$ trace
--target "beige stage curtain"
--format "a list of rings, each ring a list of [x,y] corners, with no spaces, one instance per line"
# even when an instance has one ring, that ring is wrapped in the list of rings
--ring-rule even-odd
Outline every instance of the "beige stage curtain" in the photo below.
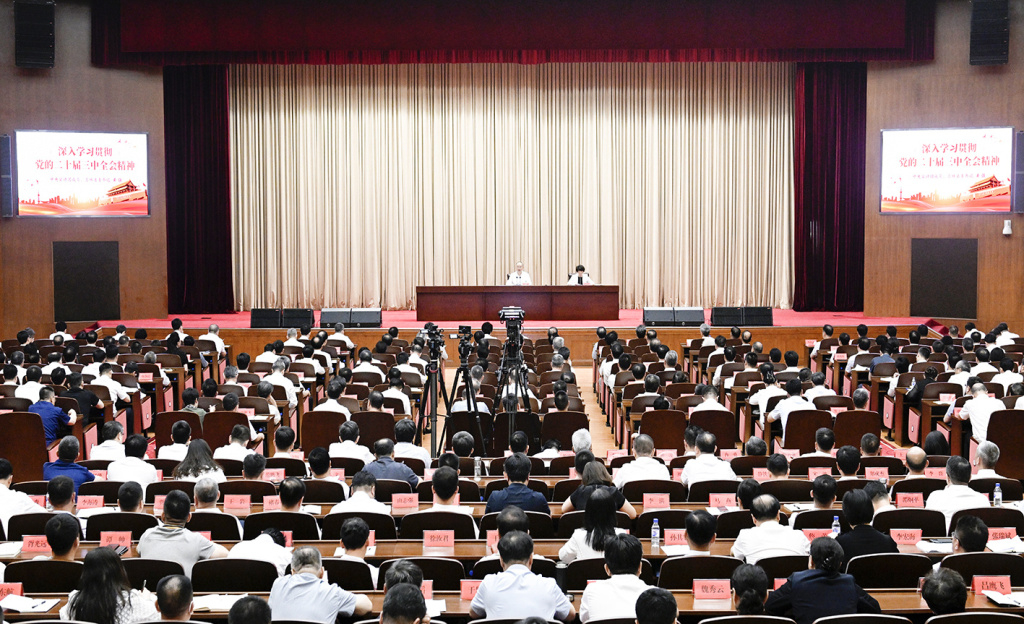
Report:
[[[416,285],[499,285],[521,259],[537,284],[563,284],[576,265],[583,263],[597,283],[620,284],[622,307],[669,305],[762,305],[790,307],[793,287],[793,66],[788,64],[551,64],[534,66],[478,64],[367,66],[234,66],[231,71],[231,107],[234,279],[238,309],[267,306],[413,308]]]

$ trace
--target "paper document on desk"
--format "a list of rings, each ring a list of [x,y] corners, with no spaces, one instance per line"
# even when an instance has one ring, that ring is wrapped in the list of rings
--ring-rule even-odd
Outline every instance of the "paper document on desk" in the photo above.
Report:
[[[663,553],[668,556],[679,556],[687,554],[691,551],[688,545],[664,545],[664,544],[659,547]]]
[[[990,590],[986,590],[981,593],[1000,606],[1015,607],[1024,607],[1024,592],[1014,592],[1006,595]]]
[[[304,513],[315,515],[322,515],[322,507],[318,505],[302,505],[300,510]]]
[[[433,618],[440,617],[446,608],[446,601],[443,599],[432,599],[430,600],[426,600],[427,613],[428,617]]]
[[[785,506],[791,511],[806,511],[815,509],[814,504],[810,503],[805,503],[801,504],[795,503],[786,503]]]
[[[229,611],[236,601],[248,595],[249,594],[213,594],[202,596],[196,595],[193,599],[193,603],[194,611],[199,612],[221,611],[225,612]]]
[[[741,508],[737,506],[733,507],[719,506],[721,507],[707,507],[706,509],[710,514],[714,516],[718,516],[724,513],[731,511],[739,511]]]
[[[5,610],[10,610],[22,613],[44,613],[49,611],[59,603],[59,599],[35,599],[14,594],[10,594],[0,601],[0,606]]]
[[[0,543],[0,558],[12,558],[16,556],[21,552],[22,546],[22,541],[15,541],[13,542],[6,542]]]
[[[945,554],[952,553],[952,542],[936,543],[925,540],[921,541],[917,542],[916,547],[923,552],[928,553],[943,553]]]
[[[1018,535],[1011,538],[998,540],[993,540],[988,542],[988,547],[991,551],[999,553],[1017,553],[1024,552],[1024,543]]]

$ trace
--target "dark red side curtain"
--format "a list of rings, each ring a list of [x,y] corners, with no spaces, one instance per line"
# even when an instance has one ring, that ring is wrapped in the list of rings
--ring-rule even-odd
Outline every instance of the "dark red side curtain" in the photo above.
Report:
[[[796,106],[795,151],[795,282],[794,309],[800,311],[854,311],[863,309],[863,275],[864,253],[866,95],[867,66],[863,63],[804,63],[797,66],[795,101]]]
[[[168,310],[170,314],[231,312],[234,307],[231,246],[231,214],[228,88],[227,66],[205,65],[201,66],[169,67],[164,68],[165,144],[167,198]]]

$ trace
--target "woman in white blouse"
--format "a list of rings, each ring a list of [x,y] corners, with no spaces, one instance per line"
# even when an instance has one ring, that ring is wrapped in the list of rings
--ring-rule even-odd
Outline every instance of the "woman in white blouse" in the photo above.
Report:
[[[155,598],[149,592],[143,593],[132,588],[119,556],[110,548],[95,548],[86,555],[78,589],[71,592],[68,602],[59,612],[60,620],[76,620],[104,624],[130,624],[158,620],[160,615],[155,606]]]
[[[220,465],[214,460],[209,446],[204,439],[196,439],[190,443],[185,457],[175,468],[173,477],[178,480],[198,482],[201,478],[210,478],[219,483],[226,482],[226,477]]]
[[[623,529],[616,528],[616,513],[618,509],[615,498],[611,492],[605,489],[598,489],[593,492],[588,499],[584,513],[584,528],[575,530],[569,540],[559,551],[560,562],[567,564],[577,559],[603,557],[604,546],[607,540],[617,533],[623,533]]]

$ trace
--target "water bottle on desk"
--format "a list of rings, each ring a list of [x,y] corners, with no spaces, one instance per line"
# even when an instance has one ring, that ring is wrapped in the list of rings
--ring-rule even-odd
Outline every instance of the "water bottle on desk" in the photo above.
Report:
[[[655,553],[660,551],[661,532],[659,523],[657,517],[653,521],[651,531],[651,552]]]
[[[474,480],[480,481],[482,476],[482,459],[479,457],[474,457]]]
[[[834,538],[838,537],[841,531],[841,527],[840,522],[838,516],[834,516],[833,521],[831,528],[831,537]]]
[[[1003,498],[1000,484],[996,482],[994,489],[992,497],[993,505],[996,507],[1001,507],[1003,502]]]

